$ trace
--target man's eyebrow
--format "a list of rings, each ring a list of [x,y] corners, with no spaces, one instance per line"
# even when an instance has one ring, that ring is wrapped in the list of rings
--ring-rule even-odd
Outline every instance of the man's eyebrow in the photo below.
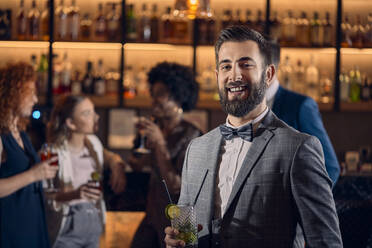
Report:
[[[231,63],[231,60],[229,59],[225,59],[221,61],[220,60],[218,64],[221,65],[219,64],[226,63]]]
[[[248,60],[249,61],[256,62],[250,57],[241,57],[238,61],[238,62],[247,61]]]
[[[240,58],[239,58],[237,62],[248,61],[256,62],[250,57],[242,57]],[[229,63],[233,62],[229,59],[226,59],[222,60],[218,63],[219,65],[223,63]]]

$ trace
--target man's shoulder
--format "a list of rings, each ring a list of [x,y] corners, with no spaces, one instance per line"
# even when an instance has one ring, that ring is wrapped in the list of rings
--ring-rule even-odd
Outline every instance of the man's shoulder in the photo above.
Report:
[[[280,93],[280,95],[288,101],[299,104],[304,103],[310,102],[312,103],[316,103],[311,97],[298,93],[294,91],[283,88],[281,88]]]
[[[284,140],[289,140],[301,142],[312,137],[311,135],[301,132],[295,129],[280,119],[276,117],[275,120],[275,125],[274,123],[275,129],[273,130],[274,136],[274,138],[280,142]]]

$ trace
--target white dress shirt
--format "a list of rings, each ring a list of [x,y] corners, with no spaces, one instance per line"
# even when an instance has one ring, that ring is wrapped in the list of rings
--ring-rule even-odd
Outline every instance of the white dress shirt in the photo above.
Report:
[[[221,146],[221,151],[219,157],[220,164],[219,165],[218,177],[216,179],[215,204],[215,218],[222,218],[226,210],[226,206],[234,184],[244,160],[247,153],[252,143],[253,142],[246,141],[241,138],[237,136],[230,140],[223,140]],[[267,107],[260,115],[253,120],[239,127],[251,124],[252,122],[254,129],[257,128],[259,122],[261,121],[268,111]],[[227,118],[226,125],[233,128],[239,128],[231,125]]]

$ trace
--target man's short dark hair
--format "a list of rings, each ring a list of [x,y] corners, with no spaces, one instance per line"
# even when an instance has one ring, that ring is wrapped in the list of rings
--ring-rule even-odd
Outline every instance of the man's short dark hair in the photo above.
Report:
[[[231,26],[222,30],[219,35],[215,44],[216,69],[217,67],[218,69],[219,51],[223,43],[228,42],[242,42],[250,40],[256,42],[259,48],[261,54],[264,59],[263,60],[264,66],[271,64],[270,47],[266,39],[258,32],[245,26]]]
[[[163,63],[159,63],[150,70],[148,74],[148,81],[151,87],[157,82],[161,82],[166,86],[169,91],[170,96],[185,112],[193,109],[198,101],[199,84],[195,82],[191,68],[177,63],[161,62]]]
[[[271,63],[274,64],[276,68],[278,68],[280,61],[280,46],[278,42],[273,40],[271,40],[267,43],[269,43],[271,54]]]

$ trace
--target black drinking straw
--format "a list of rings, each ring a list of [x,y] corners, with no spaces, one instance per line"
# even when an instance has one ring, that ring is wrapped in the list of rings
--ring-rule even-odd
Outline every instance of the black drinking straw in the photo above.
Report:
[[[173,204],[173,202],[170,195],[167,185],[165,180],[163,179],[162,181],[165,187],[169,200],[170,203]]]

